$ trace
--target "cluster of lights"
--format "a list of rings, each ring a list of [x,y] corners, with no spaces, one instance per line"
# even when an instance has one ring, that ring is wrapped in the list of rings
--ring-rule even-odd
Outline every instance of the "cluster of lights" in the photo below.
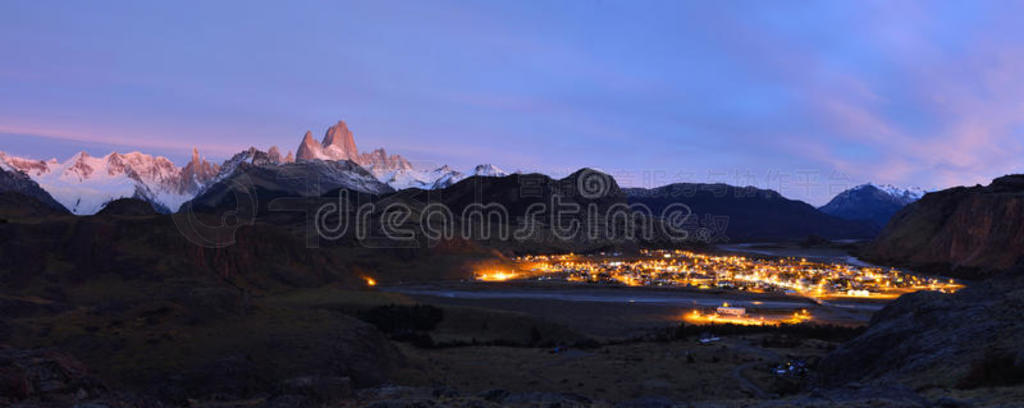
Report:
[[[497,282],[510,280],[519,278],[519,275],[515,273],[499,270],[487,270],[483,271],[477,272],[476,276],[476,280],[484,281],[489,282]]]
[[[693,310],[682,317],[685,322],[698,325],[731,324],[749,326],[774,326],[796,324],[807,322],[813,319],[810,313],[805,309],[796,311],[791,314],[773,315],[753,315],[747,314],[745,310],[740,308],[730,308],[727,303],[713,312],[703,313],[698,310]]]
[[[898,270],[873,267],[860,267],[839,263],[824,263],[795,258],[762,258],[731,255],[712,255],[680,250],[653,250],[642,252],[641,256],[625,258],[617,254],[607,255],[579,256],[573,254],[518,257],[520,274],[493,271],[478,275],[478,279],[492,281],[528,277],[585,282],[606,282],[634,286],[668,286],[707,289],[728,289],[760,293],[768,292],[783,293],[817,299],[858,298],[891,299],[910,292],[929,290],[951,293],[964,286],[954,281],[923,277]]]

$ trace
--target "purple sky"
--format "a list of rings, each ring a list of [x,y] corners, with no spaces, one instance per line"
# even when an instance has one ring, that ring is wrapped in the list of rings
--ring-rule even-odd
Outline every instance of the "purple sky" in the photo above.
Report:
[[[0,4],[0,150],[29,157],[64,159],[80,149],[96,154],[134,150],[162,154],[182,164],[194,145],[210,159],[223,159],[249,145],[295,149],[306,129],[319,136],[339,118],[347,121],[362,149],[385,147],[425,168],[447,163],[462,169],[487,161],[509,170],[537,170],[560,176],[585,165],[614,173],[624,185],[652,186],[677,181],[718,181],[777,189],[789,196],[821,205],[838,190],[867,181],[933,188],[988,182],[991,178],[1019,170],[1024,144],[1024,28],[1020,28],[1021,5],[1007,2],[718,1],[479,1],[151,2],[87,1],[55,2],[6,0]]]

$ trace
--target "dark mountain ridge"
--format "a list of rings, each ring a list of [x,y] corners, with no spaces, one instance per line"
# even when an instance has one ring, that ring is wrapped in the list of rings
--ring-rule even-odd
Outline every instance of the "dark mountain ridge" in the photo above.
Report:
[[[863,257],[875,262],[905,265],[917,269],[966,278],[983,278],[1007,270],[1020,262],[1024,254],[1024,175],[1008,175],[994,180],[988,186],[958,187],[930,193],[897,213],[878,237],[864,249]]]
[[[898,190],[892,187],[884,189],[872,184],[864,184],[842,192],[825,205],[819,208],[821,212],[848,220],[860,220],[872,222],[880,229],[884,227],[892,216],[902,208],[918,199],[918,194],[910,190]]]
[[[629,202],[645,205],[657,213],[673,203],[687,204],[699,221],[718,218],[727,221],[727,228],[723,234],[731,241],[784,241],[801,240],[813,235],[834,239],[861,239],[873,237],[879,229],[865,222],[846,220],[823,213],[803,201],[787,199],[776,191],[749,187],[740,187],[723,184],[676,183],[652,189],[632,188],[624,190]]]
[[[68,214],[69,212],[66,208],[55,200],[49,193],[44,190],[34,181],[22,172],[12,168],[6,168],[0,165],[0,192],[15,192],[35,199],[44,206],[53,210],[59,213]]]

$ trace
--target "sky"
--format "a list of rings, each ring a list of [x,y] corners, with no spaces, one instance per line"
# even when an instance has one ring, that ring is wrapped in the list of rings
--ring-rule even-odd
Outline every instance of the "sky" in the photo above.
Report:
[[[307,129],[319,137],[340,118],[347,122],[361,150],[383,147],[426,169],[446,164],[465,169],[481,163],[560,176],[585,166],[608,171],[623,185],[649,187],[681,181],[754,185],[820,205],[842,189],[868,181],[933,189],[988,182],[994,177],[1021,171],[1024,134],[1024,28],[1018,22],[1024,3],[987,1],[536,1],[178,1],[174,2],[2,0],[0,10],[0,151],[29,157],[65,159],[81,149],[97,156],[114,150],[159,153],[183,165],[195,146],[207,158],[220,161],[249,146],[295,150]]]

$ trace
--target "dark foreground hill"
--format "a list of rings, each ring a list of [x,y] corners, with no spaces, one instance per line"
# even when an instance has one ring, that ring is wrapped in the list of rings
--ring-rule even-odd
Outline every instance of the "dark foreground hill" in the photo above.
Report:
[[[821,369],[825,380],[832,385],[852,382],[879,383],[898,382],[917,389],[929,387],[950,387],[967,388],[1024,384],[1024,312],[1024,279],[1017,273],[975,284],[953,295],[930,292],[920,292],[903,296],[876,314],[865,333],[840,347],[822,362]]]
[[[678,183],[652,189],[625,189],[629,202],[646,205],[656,213],[675,203],[685,204],[693,211],[695,222],[715,224],[726,223],[721,237],[734,241],[784,241],[801,240],[813,235],[834,239],[860,239],[873,237],[879,230],[869,222],[847,220],[825,214],[808,204],[801,201],[787,199],[775,191],[748,187],[739,187],[722,184],[704,184]]]
[[[147,201],[135,198],[121,198],[110,202],[105,205],[103,209],[98,212],[97,215],[106,216],[154,216],[160,214],[154,207],[153,204]]]
[[[331,287],[338,291],[365,287],[366,274],[386,282],[406,276],[441,278],[443,273],[467,275],[464,259],[473,259],[472,252],[455,262],[442,253],[375,251],[339,244],[315,250],[307,247],[302,235],[281,227],[258,223],[238,228],[234,235],[236,245],[219,248],[199,246],[183,235],[170,215],[154,214],[148,203],[130,200],[115,202],[96,216],[24,216],[0,222],[0,344],[10,344],[22,349],[53,348],[75,356],[112,387],[136,390],[182,406],[194,395],[251,395],[262,390],[276,390],[295,382],[359,387],[380,384],[404,364],[404,357],[371,325],[317,306],[311,307],[305,298],[271,303],[265,299],[310,288]],[[0,404],[5,406],[11,386],[23,396],[49,392],[19,386],[40,381],[48,385],[59,379],[36,378],[32,366],[10,368],[0,352]],[[21,196],[20,202],[0,201],[7,206],[33,209],[46,206],[31,197]]]
[[[1011,175],[995,179],[989,186],[959,187],[926,194],[922,199],[909,205],[894,216],[888,226],[865,250],[864,257],[879,263],[901,264],[920,269],[970,278],[984,277],[1010,268],[1019,262],[1024,253],[1024,175]]]

